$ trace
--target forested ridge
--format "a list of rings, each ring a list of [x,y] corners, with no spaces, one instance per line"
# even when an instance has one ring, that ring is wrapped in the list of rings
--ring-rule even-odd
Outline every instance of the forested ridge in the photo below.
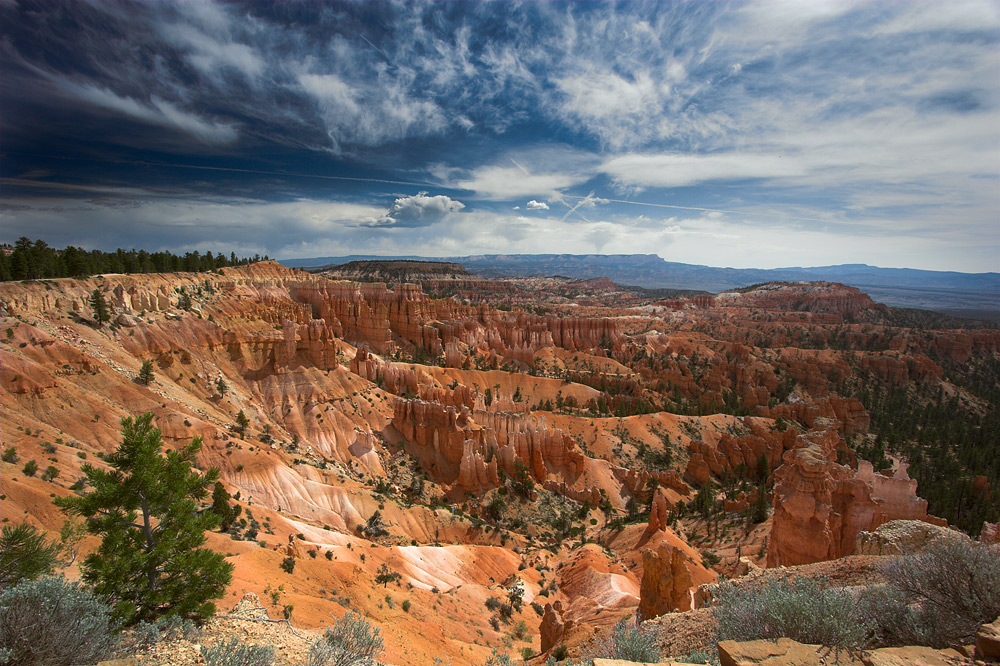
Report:
[[[89,250],[73,246],[62,249],[53,248],[44,241],[20,237],[13,246],[6,244],[0,247],[0,280],[4,281],[74,277],[86,277],[99,274],[180,272],[203,272],[231,266],[244,265],[268,259],[268,256],[238,257],[232,252],[228,257],[221,253],[191,251],[181,255],[167,251],[151,252],[133,249],[127,250],[119,248],[115,251]]]

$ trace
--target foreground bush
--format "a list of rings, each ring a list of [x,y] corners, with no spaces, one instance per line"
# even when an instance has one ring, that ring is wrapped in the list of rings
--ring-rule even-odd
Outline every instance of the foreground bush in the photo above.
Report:
[[[331,627],[327,628],[325,634],[311,646],[309,654],[309,666],[371,666],[383,651],[384,645],[379,629],[360,616],[349,612]]]
[[[112,619],[112,609],[87,589],[58,577],[48,577],[33,581],[26,581],[5,590],[0,597],[0,644],[7,652],[7,664],[22,666],[67,666],[71,664],[95,663],[110,656],[115,648],[117,627]]]
[[[863,605],[877,627],[879,642],[885,644],[912,643],[940,647],[971,640],[979,626],[1000,616],[1000,549],[957,538],[937,541],[925,552],[891,559],[882,567],[888,583],[886,588],[869,590],[863,597]]]
[[[275,651],[274,647],[248,644],[232,635],[229,639],[210,648],[202,648],[202,653],[208,666],[271,666],[275,658]]]
[[[798,578],[793,581],[768,581],[759,586],[741,588],[728,581],[719,584],[715,594],[719,639],[743,641],[787,637],[799,642],[849,649],[860,649],[869,641],[875,630],[874,622],[860,609],[853,596],[844,590],[827,587],[825,579]]]
[[[635,621],[628,618],[622,618],[610,632],[605,632],[594,639],[583,648],[584,657],[589,660],[596,658],[617,659],[640,662],[656,662],[660,660],[660,654],[658,649],[655,645],[656,633],[651,630],[643,630]]]

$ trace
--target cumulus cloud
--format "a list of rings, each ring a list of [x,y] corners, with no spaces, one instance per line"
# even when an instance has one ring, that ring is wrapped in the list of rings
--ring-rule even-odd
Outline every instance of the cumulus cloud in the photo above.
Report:
[[[464,204],[445,195],[428,196],[426,192],[421,192],[416,195],[397,198],[387,213],[374,222],[371,226],[390,227],[423,227],[437,223],[452,213],[460,211],[465,208]]]
[[[535,200],[529,200],[526,205],[526,209],[531,210],[549,210],[550,208],[548,204],[544,202],[540,202]]]

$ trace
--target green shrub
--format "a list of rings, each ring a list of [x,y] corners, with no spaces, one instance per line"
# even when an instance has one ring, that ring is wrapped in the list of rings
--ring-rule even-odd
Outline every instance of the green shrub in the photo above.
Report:
[[[281,563],[281,568],[287,573],[292,574],[296,565],[296,561],[294,557],[290,556],[284,558]]]
[[[38,463],[34,460],[30,460],[22,467],[22,472],[25,476],[29,477],[33,477],[37,473],[38,467]]]
[[[583,654],[586,659],[602,658],[644,662],[655,662],[660,660],[660,653],[655,644],[656,635],[654,631],[642,629],[635,620],[623,617],[610,632],[606,632],[596,637],[584,646]]]
[[[16,463],[19,458],[16,449],[13,447],[9,447],[3,450],[2,459],[5,462],[12,463]]]
[[[719,639],[743,641],[787,637],[799,642],[851,649],[859,649],[867,643],[875,630],[874,624],[860,609],[853,596],[843,590],[827,587],[825,579],[814,579],[802,577],[792,581],[776,580],[752,587],[738,587],[728,580],[719,584],[715,593],[716,605],[715,610]]]
[[[956,538],[936,541],[924,552],[891,559],[883,565],[888,588],[869,590],[863,597],[862,605],[868,618],[876,624],[879,643],[887,644],[918,644],[940,647],[971,640],[979,626],[1000,616],[1000,550],[977,544],[965,539]]]
[[[67,666],[71,664],[95,663],[109,657],[115,648],[117,627],[112,619],[111,607],[96,597],[91,591],[61,577],[47,577],[34,581],[26,580],[13,587],[5,589],[0,596],[0,643],[8,652],[7,663],[28,666]]]
[[[309,666],[372,666],[383,651],[384,645],[379,628],[374,626],[362,617],[351,612],[348,612],[332,626],[327,628],[323,636],[311,645],[308,661]]]
[[[202,647],[202,653],[208,666],[269,666],[275,661],[275,649],[270,646],[263,646],[244,643],[241,639],[232,635],[229,639],[209,648]]]

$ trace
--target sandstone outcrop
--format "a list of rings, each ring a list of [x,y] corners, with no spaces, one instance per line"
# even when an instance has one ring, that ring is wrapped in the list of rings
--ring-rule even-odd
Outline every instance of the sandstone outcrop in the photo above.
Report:
[[[982,625],[977,632],[975,638],[976,654],[977,658],[992,661],[996,661],[1000,660],[1000,616],[994,622]]]
[[[870,463],[862,461],[857,472],[835,462],[837,449],[841,442],[831,423],[819,423],[827,429],[815,429],[799,437],[798,447],[785,452],[783,465],[776,470],[773,502],[774,510],[767,560],[768,566],[783,566],[812,563],[853,554],[859,532],[873,530],[889,520],[901,519],[943,522],[927,514],[927,502],[916,496],[916,482],[908,478],[902,466],[892,478],[874,472]]]
[[[691,591],[693,584],[691,574],[687,564],[687,558],[683,551],[662,541],[655,550],[647,549],[642,552],[643,572],[640,589],[639,617],[644,620],[653,618],[668,612],[689,610],[692,606]]]
[[[936,543],[945,540],[959,539],[970,540],[967,536],[959,531],[918,520],[892,520],[880,526],[872,532],[863,531],[858,534],[854,554],[883,556],[905,555],[922,552]]]
[[[573,626],[573,620],[563,620],[562,614],[564,609],[562,602],[557,600],[546,604],[539,628],[541,652],[545,653],[557,644],[560,640]]]

